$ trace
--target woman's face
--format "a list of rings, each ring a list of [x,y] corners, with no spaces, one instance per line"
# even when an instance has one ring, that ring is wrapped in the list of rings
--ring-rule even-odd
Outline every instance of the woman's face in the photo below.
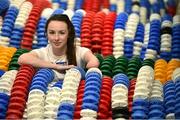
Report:
[[[52,21],[48,24],[47,31],[47,37],[49,41],[53,48],[62,48],[62,49],[67,47],[66,44],[67,46],[68,33],[69,35],[68,31],[68,27],[66,23],[62,21]]]

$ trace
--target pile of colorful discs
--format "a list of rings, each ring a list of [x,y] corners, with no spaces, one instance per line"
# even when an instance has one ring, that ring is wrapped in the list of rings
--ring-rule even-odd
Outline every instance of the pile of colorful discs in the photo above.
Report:
[[[100,96],[101,83],[102,75],[101,71],[97,68],[90,68],[87,72],[85,78],[85,84],[83,100],[82,107],[81,107],[82,109],[80,113],[82,119],[85,119],[87,117],[94,119],[97,118],[98,107]]]
[[[128,63],[127,70],[127,75],[129,79],[130,80],[137,77],[138,72],[141,66],[141,61],[138,57],[134,57],[130,59]]]
[[[80,113],[82,107],[83,99],[85,84],[85,80],[81,80],[78,88],[77,99],[74,112],[74,119],[80,119],[81,118]]]
[[[8,70],[18,70],[20,66],[17,62],[18,62],[18,60],[19,56],[23,54],[24,53],[28,52],[28,50],[24,49],[17,49],[17,51],[16,51],[11,59],[11,60],[9,64]]]
[[[111,93],[113,82],[111,78],[106,76],[105,75],[102,79],[102,84],[100,93],[100,97],[98,109],[98,114],[97,118],[100,119],[107,119],[112,116],[109,115],[109,111],[111,110]]]
[[[164,94],[164,100],[165,114],[167,119],[171,118],[169,119],[175,119],[175,102],[176,98],[175,93],[175,83],[171,80],[172,81],[167,81],[164,86],[163,88]]]
[[[102,74],[107,76],[112,77],[113,76],[112,71],[112,69],[114,65],[116,58],[115,60],[114,56],[106,56],[108,57],[104,58],[104,60],[101,64],[100,69],[102,72]]]
[[[112,118],[115,119],[122,118],[127,119],[129,118],[128,101],[128,94],[129,84],[129,80],[127,76],[124,74],[120,73],[116,75],[113,78],[113,82],[112,93],[111,98],[112,102],[111,100],[112,112]]]
[[[153,69],[154,67],[154,60],[150,59],[145,59],[144,61],[143,59],[142,66],[143,66],[147,65],[152,67]]]
[[[21,119],[23,117],[23,113],[26,106],[26,101],[28,96],[29,88],[30,84],[35,72],[35,70],[32,66],[26,65],[22,65],[19,70],[19,71],[16,76],[16,79],[14,81],[13,87],[12,87],[10,95],[10,98],[7,111],[6,115],[6,119],[17,119],[17,118]]]
[[[117,58],[112,70],[113,76],[119,73],[123,73],[126,74],[128,63],[128,59],[126,57],[122,56]]]

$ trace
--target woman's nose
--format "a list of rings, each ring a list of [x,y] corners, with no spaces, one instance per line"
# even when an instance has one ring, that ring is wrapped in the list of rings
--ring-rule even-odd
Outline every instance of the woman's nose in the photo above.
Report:
[[[59,35],[57,34],[55,34],[54,37],[55,40],[58,40],[59,39]]]

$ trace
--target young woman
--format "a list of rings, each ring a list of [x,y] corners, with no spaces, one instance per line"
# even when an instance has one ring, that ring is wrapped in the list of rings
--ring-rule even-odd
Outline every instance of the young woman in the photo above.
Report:
[[[98,60],[88,48],[82,47],[76,47],[74,42],[75,34],[74,26],[73,25],[69,19],[67,15],[61,14],[57,14],[59,15],[54,15],[50,17],[47,21],[45,29],[47,38],[48,38],[49,43],[46,47],[32,50],[31,52],[22,54],[19,58],[18,61],[19,64],[28,64],[38,68],[51,68],[59,72],[61,72],[76,66],[84,68],[98,67],[100,65],[99,64]]]

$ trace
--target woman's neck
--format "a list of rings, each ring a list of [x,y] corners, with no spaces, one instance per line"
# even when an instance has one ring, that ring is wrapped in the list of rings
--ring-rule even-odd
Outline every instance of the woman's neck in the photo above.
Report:
[[[61,56],[66,54],[66,49],[68,48],[60,48],[62,49],[58,48],[53,48],[52,50],[54,55],[57,56]]]

